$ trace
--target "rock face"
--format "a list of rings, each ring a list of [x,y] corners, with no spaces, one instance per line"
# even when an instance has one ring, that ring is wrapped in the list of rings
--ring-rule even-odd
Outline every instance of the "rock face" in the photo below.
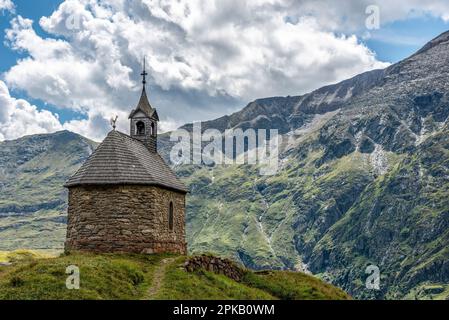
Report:
[[[84,186],[70,188],[69,193],[68,225],[67,230],[66,251],[72,250],[102,252],[120,252],[151,253],[170,252],[180,254],[186,254],[184,209],[185,205],[185,198],[184,194],[152,186]],[[173,225],[171,226],[169,221],[170,203],[173,203]]]

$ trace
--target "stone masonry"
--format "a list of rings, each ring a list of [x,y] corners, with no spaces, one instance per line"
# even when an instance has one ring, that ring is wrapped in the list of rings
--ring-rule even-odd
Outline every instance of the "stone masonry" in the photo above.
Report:
[[[152,119],[143,117],[136,117],[131,120],[130,133],[133,137],[139,140],[152,152],[157,152],[157,135],[154,134],[154,132],[157,132],[157,122]],[[142,135],[138,135],[136,132],[136,124],[140,122],[144,123],[146,133]],[[153,125],[155,131],[151,133],[151,125]]]
[[[179,254],[186,254],[185,231],[185,194],[156,186],[124,185],[115,185],[103,186],[80,186],[69,188],[68,226],[66,244],[66,251],[74,250],[96,252],[115,252],[154,253],[169,252]],[[173,230],[169,229],[169,212],[170,202],[173,202]]]
[[[203,254],[204,255],[199,256],[195,256],[190,258],[186,261],[184,265],[184,269],[188,272],[194,272],[202,269],[211,272],[218,274],[222,274],[238,282],[242,280],[245,274],[245,269],[234,262],[230,260]]]

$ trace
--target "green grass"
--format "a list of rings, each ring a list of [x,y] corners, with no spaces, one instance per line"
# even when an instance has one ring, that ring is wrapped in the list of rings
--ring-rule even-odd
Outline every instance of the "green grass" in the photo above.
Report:
[[[27,261],[37,259],[49,258],[58,256],[60,252],[53,250],[16,250],[14,251],[0,251],[0,263],[12,263],[25,260]]]
[[[0,300],[10,299],[29,300],[52,299],[62,300],[71,299],[138,299],[143,295],[151,280],[154,267],[162,256],[101,255],[81,254],[73,254],[56,258],[40,259],[18,263],[0,270]],[[66,285],[66,268],[72,265],[79,267],[80,271],[80,290],[67,290]]]
[[[410,300],[449,300],[449,285],[445,285],[428,283],[424,283],[419,285],[411,290],[405,297],[405,299]]]
[[[297,272],[285,271],[265,271],[256,273],[250,272],[246,274],[243,282],[249,286],[261,289],[283,300],[341,300],[350,299],[349,295],[343,291],[312,276]]]
[[[201,270],[196,272],[190,273],[185,272],[181,267],[186,257],[179,257],[177,261],[168,268],[165,276],[165,280],[157,299],[171,299],[169,300],[186,299],[192,300],[203,299],[213,300],[222,299],[245,299],[249,300],[260,299],[276,299],[272,295],[257,288],[253,288],[237,282],[223,275],[219,275],[209,272]]]
[[[187,258],[167,255],[136,255],[75,253],[50,258],[46,255],[21,251],[13,253],[1,253],[0,259],[12,261],[12,265],[0,267],[0,300],[76,300],[80,299],[107,300],[130,300],[145,299],[153,282],[153,277],[161,264],[161,260],[168,257],[174,258],[166,267],[161,280],[161,285],[154,298],[175,300],[182,299],[243,299],[247,300],[274,299],[346,299],[350,297],[336,288],[308,275],[292,272],[270,272],[266,275],[256,274],[248,270],[243,282],[237,282],[223,275],[216,274],[203,270],[187,273],[182,266]],[[73,265],[80,268],[80,290],[70,290],[66,288],[66,268]]]

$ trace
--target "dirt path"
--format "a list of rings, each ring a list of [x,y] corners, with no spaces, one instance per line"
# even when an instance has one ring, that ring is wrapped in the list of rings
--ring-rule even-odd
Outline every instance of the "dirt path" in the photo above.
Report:
[[[163,283],[164,278],[167,267],[176,259],[174,258],[166,258],[162,260],[161,260],[159,264],[154,271],[152,283],[146,294],[146,295],[143,300],[153,300],[159,291]]]

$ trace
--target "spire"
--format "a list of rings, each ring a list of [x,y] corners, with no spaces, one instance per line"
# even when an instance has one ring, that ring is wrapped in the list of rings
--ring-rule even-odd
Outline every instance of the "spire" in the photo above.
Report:
[[[143,86],[140,98],[136,108],[132,110],[130,116],[129,114],[129,118],[132,118],[139,110],[141,111],[147,116],[151,118],[155,118],[159,122],[159,118],[155,109],[153,109],[151,105],[147,96],[146,89],[146,77],[148,74],[146,71],[146,59],[144,56],[143,63],[143,70],[141,74],[142,78],[142,82]]]
[[[136,108],[132,110],[129,116],[130,122],[130,135],[131,137],[141,141],[147,148],[151,152],[157,152],[157,125],[159,118],[156,110],[151,106],[146,93],[146,77],[148,74],[146,71],[146,60],[144,56],[143,63],[143,70],[141,74],[143,87],[142,88],[142,93]]]
[[[142,78],[143,76],[142,83],[145,91],[146,80],[146,76],[149,74],[146,72],[146,59],[144,55],[143,64],[143,72],[141,74]]]
[[[138,104],[137,109],[141,109],[143,111],[147,113],[149,113],[153,110],[149,102],[146,92],[146,77],[148,74],[146,71],[146,58],[144,55],[143,64],[143,70],[141,74],[142,78],[142,82],[143,86],[141,96]]]

